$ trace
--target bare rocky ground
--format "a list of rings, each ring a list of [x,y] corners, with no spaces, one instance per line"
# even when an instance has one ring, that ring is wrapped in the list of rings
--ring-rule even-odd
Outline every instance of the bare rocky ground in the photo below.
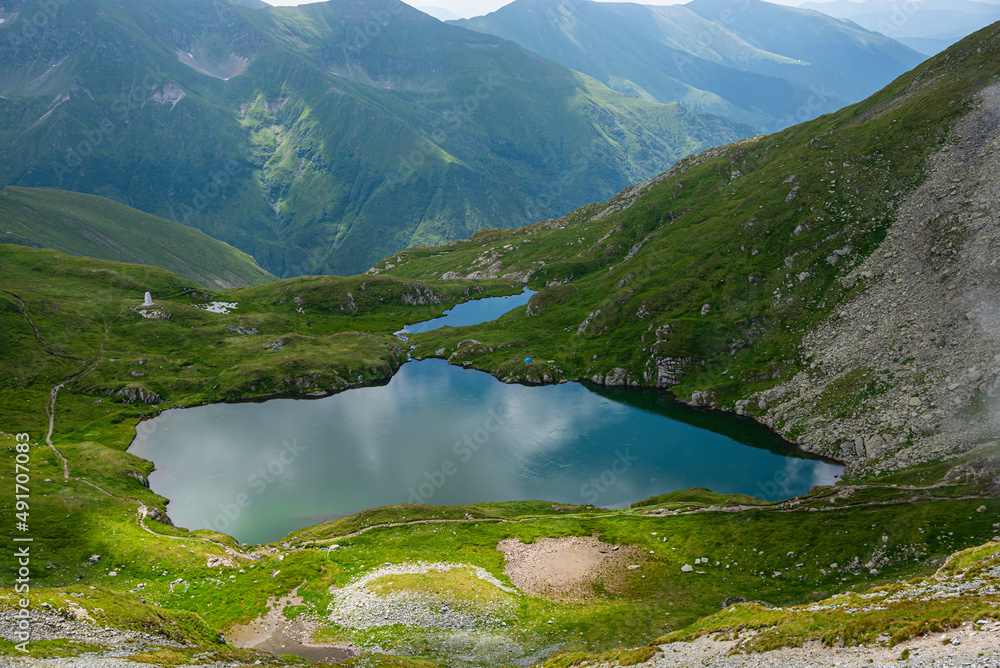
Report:
[[[513,613],[518,592],[505,584],[484,569],[470,564],[446,562],[413,562],[400,564],[388,564],[369,572],[343,588],[331,590],[335,597],[329,608],[326,621],[348,629],[363,630],[391,627],[398,624],[424,629],[423,650],[452,657],[454,666],[475,666],[484,661],[489,665],[527,665],[542,655],[524,646],[523,638],[515,637],[504,620]],[[449,572],[456,569],[479,580],[492,595],[485,595],[472,600],[440,591],[424,591],[390,585],[395,577]],[[395,649],[407,654],[409,647],[401,647]]]
[[[98,653],[89,653],[75,657],[40,659],[0,656],[0,666],[12,668],[45,667],[55,666],[71,668],[145,668],[148,664],[129,661],[126,657],[152,649],[166,647],[180,647],[176,644],[155,635],[98,626],[89,622],[65,617],[55,612],[33,610],[31,618],[31,641],[68,639],[110,648]],[[12,610],[0,611],[0,638],[17,642],[14,634],[18,626]]]
[[[562,600],[575,600],[594,597],[595,593],[594,585],[599,585],[608,591],[614,592],[619,578],[630,568],[638,570],[645,558],[637,548],[622,547],[602,542],[597,537],[571,537],[558,539],[547,538],[526,545],[517,539],[509,539],[499,542],[498,548],[506,558],[505,572],[516,587],[525,593]]]
[[[445,562],[389,564],[368,572],[345,587],[331,590],[334,597],[324,620],[346,629],[367,630],[391,627],[398,624],[425,629],[427,647],[456,658],[456,665],[475,665],[486,657],[491,665],[528,665],[540,659],[549,650],[531,650],[508,629],[504,620],[512,611],[521,592],[561,600],[578,600],[595,596],[595,585],[612,592],[618,578],[632,568],[640,568],[645,558],[640,550],[605,543],[594,537],[568,537],[559,539],[544,539],[527,545],[515,540],[504,540],[497,546],[507,560],[505,571],[517,589],[511,588],[483,569],[469,564]],[[281,611],[285,605],[297,605],[294,593],[273,603],[268,615],[246,626],[233,628],[228,636],[239,647],[289,652],[289,647],[279,648],[280,642],[290,639],[314,648],[308,641],[320,621],[302,617],[292,621],[285,619]],[[390,585],[394,577],[446,573],[456,569],[477,579],[495,594],[472,601],[452,597],[443,592],[414,590]],[[296,645],[294,653],[304,656],[301,645]]]
[[[268,615],[248,625],[232,629],[228,639],[238,646],[280,653],[295,653],[317,661],[341,660],[353,653],[351,647],[312,644],[311,636],[323,620],[356,630],[403,625],[422,627],[429,632],[426,647],[454,658],[454,666],[503,665],[532,665],[557,648],[528,649],[507,631],[501,619],[520,593],[482,569],[464,563],[416,562],[383,566],[361,576],[345,587],[331,590],[336,595],[325,620],[304,616],[289,621],[283,614],[285,606],[302,604],[296,590],[272,602]],[[1000,619],[973,619],[945,632],[927,634],[889,648],[886,633],[870,646],[826,647],[818,643],[753,654],[754,645],[781,631],[778,626],[754,630],[725,628],[724,621],[712,627],[725,629],[694,640],[663,645],[655,657],[638,665],[643,668],[719,667],[873,666],[1000,666]],[[630,566],[641,568],[643,554],[590,537],[569,537],[524,544],[516,540],[503,541],[498,547],[507,558],[506,570],[523,592],[552,597],[594,595],[593,582],[613,582],[614,576]],[[838,613],[850,620],[854,614],[883,610],[900,602],[1000,597],[1000,552],[993,552],[957,571],[947,564],[932,576],[881,586],[868,592],[839,595],[812,604],[784,609],[788,614]],[[147,665],[126,658],[141,652],[178,645],[153,634],[104,628],[71,607],[65,612],[37,611],[32,619],[33,640],[72,639],[107,648],[76,657],[43,659],[0,657],[0,666],[14,668],[65,666],[72,668],[142,668]],[[445,592],[393,588],[393,577],[447,573],[455,569],[497,594],[465,606]],[[17,624],[12,611],[0,612],[0,638],[13,639]],[[207,657],[193,665],[233,668],[244,663],[216,662]],[[315,650],[314,654],[302,654],[302,648]]]
[[[49,640],[68,640],[79,641],[83,646],[100,647],[98,651],[81,652],[78,656],[39,658],[11,656],[0,656],[0,668],[46,668],[50,667],[83,668],[153,668],[153,665],[129,659],[131,656],[160,649],[183,648],[184,646],[155,634],[113,628],[100,625],[82,607],[73,605],[71,599],[66,599],[68,606],[64,613],[44,608],[31,610],[31,643]],[[0,638],[10,641],[19,642],[15,634],[18,629],[18,622],[14,617],[14,610],[0,611]],[[234,668],[247,665],[245,661],[239,662],[213,661],[206,657],[192,665],[220,668]]]
[[[345,627],[363,629],[379,626],[390,626],[397,623],[438,629],[470,629],[489,623],[491,616],[505,613],[504,604],[490,601],[467,607],[451,604],[442,597],[413,591],[381,591],[377,581],[396,575],[422,575],[432,572],[445,572],[455,569],[469,570],[479,579],[504,593],[513,594],[513,590],[481,568],[465,564],[436,562],[432,563],[419,562],[384,566],[371,571],[344,588],[333,591],[335,598],[329,614],[330,621]]]
[[[958,124],[951,143],[931,158],[925,181],[903,201],[882,245],[843,279],[845,286],[858,288],[859,293],[803,341],[803,354],[812,367],[780,385],[752,397],[741,409],[782,432],[801,432],[798,442],[807,450],[836,457],[864,467],[895,469],[996,444],[1000,398],[1000,229],[996,213],[1000,208],[1000,84],[992,84],[980,95],[975,109]],[[863,379],[854,378],[855,387],[871,383],[872,393],[854,414],[833,420],[816,410],[831,387],[858,369],[869,371]]]
[[[818,643],[810,643],[800,648],[784,649],[758,654],[730,654],[739,642],[715,637],[705,637],[691,643],[675,643],[663,646],[661,655],[638,666],[652,668],[677,668],[699,666],[715,668],[801,668],[825,666],[848,668],[877,666],[884,667],[1000,667],[1000,624],[991,623],[985,626],[970,625],[962,630],[928,635],[890,648],[882,646],[868,646],[845,648],[827,648]],[[908,650],[908,659],[901,660],[901,655]],[[957,639],[959,644],[951,644]]]
[[[691,642],[677,642],[660,646],[658,654],[648,661],[637,665],[641,668],[676,668],[700,666],[715,668],[779,668],[833,666],[848,668],[868,666],[951,667],[1000,667],[1000,620],[985,618],[965,622],[944,632],[928,633],[889,648],[889,634],[880,635],[875,644],[850,647],[828,647],[815,640],[798,647],[754,653],[747,651],[766,634],[775,633],[772,629],[735,631],[731,629],[703,636]],[[849,620],[853,614],[882,610],[900,601],[921,601],[975,598],[1000,595],[1000,557],[995,553],[969,568],[952,573],[944,567],[932,576],[896,585],[884,586],[859,595],[837,596],[822,602],[790,609],[808,614],[822,610],[840,612]],[[612,668],[596,664],[592,668]]]

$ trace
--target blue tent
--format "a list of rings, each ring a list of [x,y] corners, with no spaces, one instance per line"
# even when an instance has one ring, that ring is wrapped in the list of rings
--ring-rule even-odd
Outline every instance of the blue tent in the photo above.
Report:
[[[532,363],[532,359],[530,358],[525,358],[524,362],[527,364],[531,364]]]

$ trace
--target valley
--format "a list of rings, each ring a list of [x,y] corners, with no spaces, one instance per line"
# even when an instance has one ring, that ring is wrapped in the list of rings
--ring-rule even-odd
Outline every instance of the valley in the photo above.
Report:
[[[654,175],[690,152],[754,134],[753,127],[723,118],[627,96],[509,42],[442,23],[396,0],[345,0],[269,10],[218,1],[79,0],[49,19],[42,0],[8,0],[7,9],[47,19],[33,40],[20,37],[35,26],[0,23],[0,57],[7,66],[0,80],[0,140],[6,148],[0,181],[14,186],[55,188],[103,196],[154,215],[194,227],[253,256],[262,268],[278,276],[360,273],[392,252],[411,246],[447,242],[492,225],[518,226],[560,213]]]
[[[298,665],[418,668],[734,665],[995,665],[1000,624],[1000,348],[996,329],[1000,23],[983,29],[896,78],[866,99],[763,136],[739,122],[625,94],[502,39],[442,23],[403,5],[341,1],[272,10],[251,2],[87,0],[70,6],[32,41],[3,39],[0,111],[5,183],[0,206],[0,487],[17,492],[0,499],[12,549],[0,551],[0,662],[13,668]],[[102,147],[51,184],[42,169],[146,67],[169,74],[108,127]],[[495,89],[446,130],[433,119],[498,81]],[[763,21],[740,24],[740,39],[765,53]],[[3,7],[3,31],[36,5],[19,0]],[[393,172],[396,148],[413,145],[422,157]],[[353,31],[384,11],[377,36]],[[32,59],[38,48],[62,58],[55,64]],[[183,202],[204,218],[177,221]],[[685,11],[717,7],[699,0]]]
[[[551,369],[516,365],[522,350],[553,361],[563,372],[552,377],[584,378],[607,385],[657,385],[693,403],[757,417],[809,450],[871,469],[900,468],[992,442],[998,366],[988,287],[997,281],[992,265],[964,258],[982,257],[990,245],[991,146],[996,140],[995,76],[966,59],[984,58],[985,49],[962,53],[961,45],[903,77],[868,101],[780,133],[709,151],[684,161],[656,179],[626,190],[608,203],[589,205],[562,218],[514,231],[492,230],[447,246],[447,254],[420,248],[396,255],[372,270],[374,274],[412,278],[518,277],[541,287],[517,324],[501,320],[465,331],[432,333],[419,343],[414,356],[442,355],[513,381],[536,382]],[[510,352],[498,347],[509,340],[519,342]],[[947,370],[939,380],[929,369]]]

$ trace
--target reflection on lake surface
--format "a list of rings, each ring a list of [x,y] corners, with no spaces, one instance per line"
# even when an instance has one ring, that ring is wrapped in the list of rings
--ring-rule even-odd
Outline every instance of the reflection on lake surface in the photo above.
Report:
[[[800,494],[817,484],[832,484],[842,471],[840,466],[797,454],[768,430],[746,419],[681,406],[655,390],[589,388],[575,383],[535,387],[503,384],[486,373],[458,368],[438,359],[406,363],[387,385],[351,390],[318,400],[276,399],[258,403],[222,404],[168,411],[141,426],[130,452],[154,461],[157,468],[150,477],[151,488],[171,500],[167,511],[175,523],[190,529],[217,528],[247,543],[272,541],[302,527],[372,507],[404,502],[449,504],[538,499],[562,503],[617,507],[658,494],[695,486],[774,499]]]

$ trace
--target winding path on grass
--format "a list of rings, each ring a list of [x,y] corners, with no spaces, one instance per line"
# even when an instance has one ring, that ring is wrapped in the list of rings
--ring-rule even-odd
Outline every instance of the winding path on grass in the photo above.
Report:
[[[142,500],[130,496],[120,497],[115,495],[98,485],[83,478],[74,478],[72,479],[88,485],[112,498],[121,498],[134,501],[138,504],[137,514],[138,518],[137,523],[141,529],[157,537],[174,540],[198,540],[214,545],[222,549],[228,555],[247,560],[254,561],[259,560],[253,556],[242,553],[224,544],[205,537],[195,536],[174,536],[153,531],[145,523],[145,519],[148,515],[148,508]]]
[[[5,290],[2,291],[15,299],[18,304],[18,309],[32,328],[36,339],[44,351],[55,356],[67,359],[81,361],[85,361],[85,358],[67,354],[53,344],[49,342],[42,336],[38,327],[29,314],[26,301],[15,293]]]
[[[96,360],[89,366],[57,384],[51,391],[50,403],[45,407],[49,417],[49,424],[46,436],[46,441],[61,461],[65,480],[69,480],[68,460],[55,446],[51,438],[54,430],[55,410],[56,402],[59,390],[67,384],[94,371],[103,360],[105,344],[109,337],[109,329],[105,318],[104,327],[105,336],[99,347],[99,354]]]
[[[399,522],[374,524],[340,536],[305,541],[299,545],[298,549],[335,543],[359,536],[373,529],[391,528],[440,523],[474,523],[483,522],[516,523],[540,520],[582,519],[613,517],[657,517],[687,515],[709,512],[720,512],[735,513],[751,510],[789,513],[802,511],[807,508],[798,508],[802,504],[786,507],[788,500],[767,505],[748,505],[714,506],[674,510],[664,509],[638,510],[630,515],[616,512],[582,515],[575,514],[565,515],[543,515],[529,516],[510,519],[494,517],[442,519],[427,519]],[[835,498],[848,498],[856,491],[864,489],[890,489],[896,491],[924,491],[957,484],[953,481],[940,481],[934,484],[926,486],[861,484],[840,488]],[[830,511],[867,506],[880,506],[907,503],[920,499],[911,498],[885,500],[872,500],[854,504],[832,505],[825,507],[810,506],[807,510]],[[947,497],[948,500],[968,500],[986,498],[981,495],[963,495]],[[829,499],[816,499],[818,503]]]
[[[52,442],[51,437],[54,430],[55,404],[59,389],[76,378],[91,372],[97,365],[103,357],[103,350],[104,342],[102,342],[98,360],[90,367],[57,384],[51,391],[49,403],[46,404],[46,412],[49,418],[49,424],[46,436],[46,441],[58,457],[62,464],[64,479],[69,480],[68,464],[67,460]],[[17,301],[19,311],[33,329],[35,337],[43,351],[57,357],[85,362],[84,358],[66,354],[60,349],[46,340],[41,334],[40,330],[29,314],[26,301],[15,293],[5,290],[3,291]],[[105,320],[105,342],[108,337],[108,328]]]
[[[68,460],[55,445],[52,440],[54,429],[56,402],[59,390],[68,384],[94,371],[104,359],[105,345],[109,339],[109,326],[106,318],[102,314],[104,337],[100,344],[98,357],[87,367],[56,384],[52,389],[46,407],[49,423],[45,439],[62,464],[64,480],[70,480]],[[145,531],[159,537],[177,540],[200,540],[221,548],[229,555],[246,560],[255,560],[254,557],[244,554],[228,546],[208,538],[192,536],[172,536],[155,532],[146,526],[144,520],[148,513],[145,503],[133,497],[118,497],[94,483],[82,477],[76,477],[72,479],[90,486],[112,498],[125,498],[139,503],[137,524]],[[17,301],[20,312],[33,329],[36,339],[43,350],[48,353],[61,358],[86,362],[85,358],[66,354],[43,337],[37,325],[30,316],[25,300],[13,293],[3,290]]]

